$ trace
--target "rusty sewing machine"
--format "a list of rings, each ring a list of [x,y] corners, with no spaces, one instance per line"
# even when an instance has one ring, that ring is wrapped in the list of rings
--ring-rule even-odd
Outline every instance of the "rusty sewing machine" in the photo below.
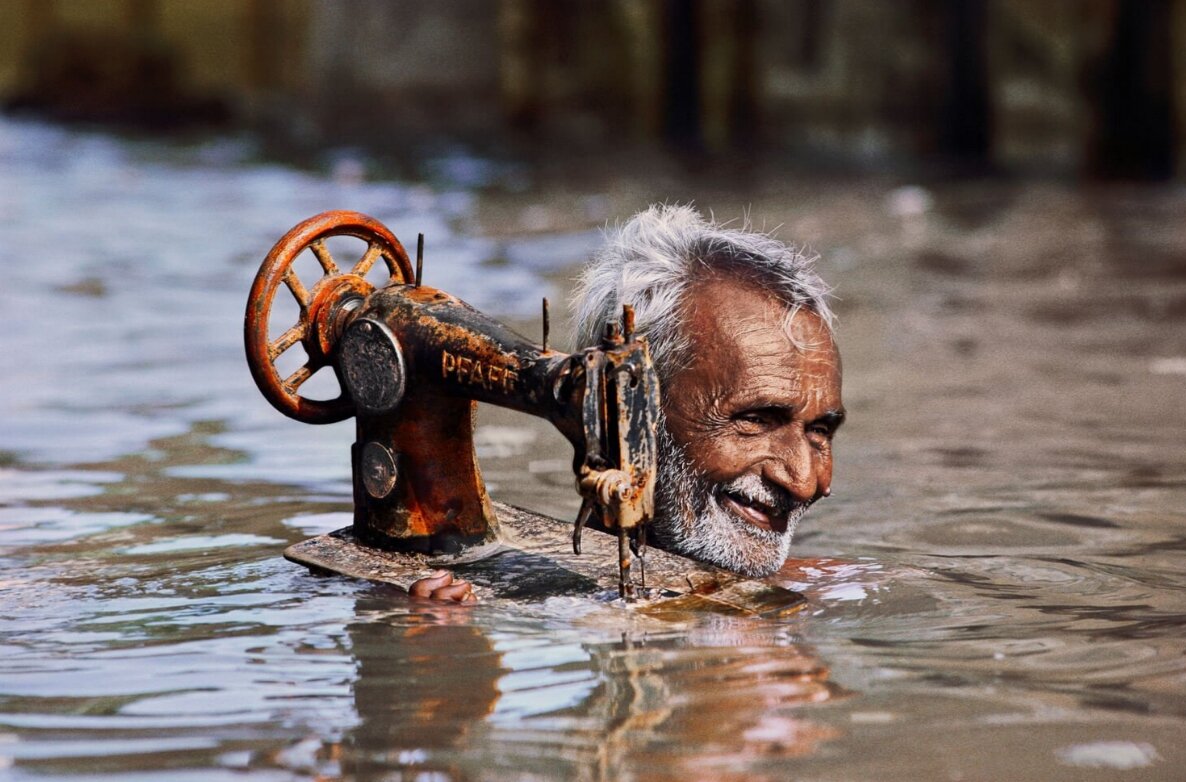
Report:
[[[634,333],[631,309],[607,323],[601,344],[568,355],[549,348],[546,299],[543,344],[534,344],[446,292],[422,284],[423,236],[419,241],[415,271],[401,242],[379,221],[357,212],[327,212],[302,222],[280,239],[265,259],[251,289],[245,319],[245,343],[251,374],[264,396],[280,412],[304,423],[323,424],[356,417],[356,440],[351,451],[354,502],[353,527],[290,546],[284,555],[317,571],[337,572],[406,586],[427,565],[466,565],[512,551],[532,553],[535,563],[510,572],[505,581],[514,581],[545,558],[553,569],[591,574],[582,584],[605,587],[610,579],[602,566],[575,564],[586,525],[617,536],[597,535],[595,550],[616,562],[618,595],[629,599],[646,591],[646,567],[631,568],[633,558],[644,553],[647,523],[654,513],[659,386],[645,340]],[[572,443],[575,483],[583,501],[571,539],[572,554],[558,546],[560,522],[490,501],[473,450],[474,412],[479,400],[547,419]],[[785,607],[786,600],[715,569],[659,551],[655,594],[670,597],[713,594],[722,603]],[[300,395],[301,385],[322,367],[332,367],[343,391],[335,400],[316,401]],[[268,323],[280,288],[288,288],[300,308],[297,322],[273,338]],[[348,268],[339,267],[326,242],[334,236],[352,236],[366,243],[365,253]],[[316,258],[323,276],[307,289],[292,264],[306,250]],[[299,342],[308,360],[288,377],[281,377],[275,361]],[[377,288],[364,278],[380,262],[387,270],[387,283]],[[476,583],[499,581],[488,573],[465,575]]]

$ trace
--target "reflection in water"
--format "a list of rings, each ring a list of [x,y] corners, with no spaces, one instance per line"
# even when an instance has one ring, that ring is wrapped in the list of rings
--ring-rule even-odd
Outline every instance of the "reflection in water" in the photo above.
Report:
[[[507,671],[484,632],[472,623],[465,606],[420,607],[420,613],[391,612],[392,602],[398,605],[406,600],[395,591],[375,590],[379,592],[359,599],[355,614],[366,619],[347,626],[358,674],[352,686],[360,723],[346,737],[343,770],[361,780],[382,779],[394,768],[449,772],[449,778],[457,778],[459,768],[452,758],[466,746],[469,734],[489,716],[499,698],[498,681]]]
[[[356,602],[357,621],[347,627],[358,673],[352,685],[359,722],[342,741],[341,770],[362,780],[391,778],[392,772],[438,772],[450,779],[498,778],[534,769],[549,777],[586,780],[613,780],[629,777],[631,769],[645,769],[649,779],[760,779],[759,764],[811,754],[820,742],[836,736],[835,729],[813,723],[800,707],[827,702],[843,692],[828,681],[828,669],[802,645],[786,640],[771,647],[771,628],[760,621],[714,618],[698,625],[655,626],[622,633],[619,639],[592,643],[573,636],[549,642],[506,631],[498,620],[470,607],[416,604],[410,614],[400,595],[376,588]],[[597,618],[600,636],[608,625],[630,620],[618,611]],[[514,609],[505,605],[493,609],[499,613]]]

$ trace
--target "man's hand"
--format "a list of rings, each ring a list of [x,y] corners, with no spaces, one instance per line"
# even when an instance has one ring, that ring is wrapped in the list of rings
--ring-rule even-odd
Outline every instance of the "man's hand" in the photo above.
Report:
[[[455,580],[449,571],[439,570],[434,572],[427,577],[413,582],[409,588],[409,594],[414,597],[451,601],[462,603],[473,602],[477,601],[477,595],[473,592],[472,585],[465,581]]]

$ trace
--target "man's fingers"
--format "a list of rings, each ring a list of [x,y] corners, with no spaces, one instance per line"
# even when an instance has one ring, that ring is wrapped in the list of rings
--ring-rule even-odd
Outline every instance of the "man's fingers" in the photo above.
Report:
[[[439,570],[434,572],[427,577],[413,582],[409,587],[409,594],[414,597],[461,602],[472,602],[478,599],[473,590],[472,585],[465,581],[455,580],[449,571]]]
[[[435,590],[445,587],[453,583],[453,579],[452,574],[447,571],[439,570],[434,572],[427,577],[416,581],[411,584],[409,588],[409,594],[415,597],[432,597]]]
[[[468,582],[462,581],[456,581],[449,585],[433,590],[431,597],[437,600],[451,600],[457,602],[468,602],[476,599],[471,586]]]

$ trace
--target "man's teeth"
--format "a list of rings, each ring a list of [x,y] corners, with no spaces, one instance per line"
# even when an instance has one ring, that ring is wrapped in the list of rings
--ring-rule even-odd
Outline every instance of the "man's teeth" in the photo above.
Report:
[[[755,510],[767,516],[774,517],[781,515],[780,511],[753,498],[748,496],[733,492],[725,492],[728,497],[738,504]]]

